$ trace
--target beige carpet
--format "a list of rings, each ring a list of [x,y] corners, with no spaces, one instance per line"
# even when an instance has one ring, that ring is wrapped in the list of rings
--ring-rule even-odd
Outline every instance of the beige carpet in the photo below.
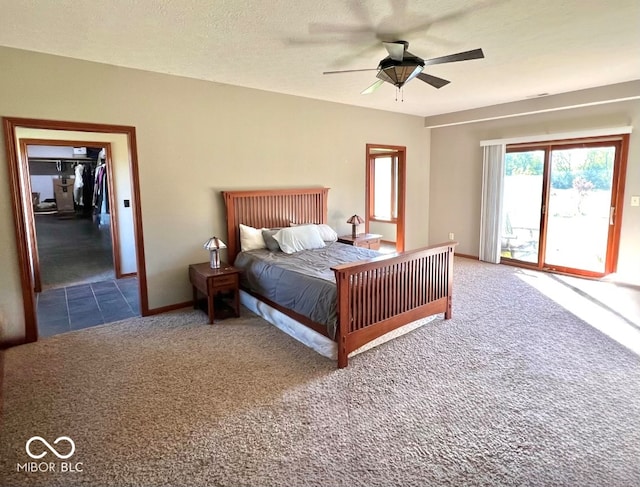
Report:
[[[144,319],[135,319],[61,335],[6,351],[4,359],[4,405],[0,449],[0,486],[288,486],[292,485],[353,486],[481,486],[640,486],[640,358],[533,288],[517,269],[456,259],[454,320],[438,319],[409,334],[352,359],[344,371],[246,311],[242,318],[209,326],[204,312],[188,310]],[[26,440],[37,435],[51,443],[60,436],[72,437],[77,449],[69,460],[59,460],[39,440],[32,443],[32,454],[47,453],[41,460],[30,460],[25,451]],[[17,466],[29,461],[81,464],[82,472],[17,472]],[[62,455],[70,450],[65,440],[54,448]]]

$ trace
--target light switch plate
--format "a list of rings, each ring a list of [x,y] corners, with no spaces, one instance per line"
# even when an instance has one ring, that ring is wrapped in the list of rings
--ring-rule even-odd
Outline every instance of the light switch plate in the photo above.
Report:
[[[631,199],[631,206],[635,206],[636,207],[640,206],[640,196],[632,196]]]

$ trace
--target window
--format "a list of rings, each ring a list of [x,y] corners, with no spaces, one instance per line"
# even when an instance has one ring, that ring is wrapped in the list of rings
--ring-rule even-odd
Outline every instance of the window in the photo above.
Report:
[[[404,251],[405,237],[405,199],[406,177],[406,147],[400,146],[373,144],[367,144],[365,165],[366,179],[365,222],[365,232],[382,235],[383,243],[394,243],[397,251]]]
[[[371,214],[369,216],[369,220],[396,222],[398,215],[398,158],[397,154],[372,154],[370,160],[370,174],[373,190],[370,196],[372,200],[370,207]]]

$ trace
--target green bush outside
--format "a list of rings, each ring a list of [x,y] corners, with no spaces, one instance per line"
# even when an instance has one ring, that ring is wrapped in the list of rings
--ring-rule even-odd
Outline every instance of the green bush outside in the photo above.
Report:
[[[551,187],[555,189],[566,189],[573,188],[576,179],[591,183],[593,189],[611,190],[615,150],[612,146],[601,148],[589,148],[583,162],[576,164],[571,162],[573,149],[552,151],[552,160]],[[508,152],[505,160],[505,175],[542,175],[544,166],[544,150],[522,152]]]

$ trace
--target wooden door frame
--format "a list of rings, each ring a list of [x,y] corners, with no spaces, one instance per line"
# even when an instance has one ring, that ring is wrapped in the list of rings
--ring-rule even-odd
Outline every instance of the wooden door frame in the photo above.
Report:
[[[31,194],[30,173],[28,162],[28,146],[42,146],[75,147],[81,146],[105,149],[105,157],[107,181],[108,188],[115,188],[112,167],[112,155],[111,143],[106,142],[48,139],[20,139],[20,163],[25,165],[27,178],[23,179],[26,195]],[[28,227],[31,238],[29,242],[32,260],[34,279],[34,291],[37,293],[42,291],[39,252],[37,242],[34,211],[31,198],[22,199],[26,205],[25,212],[26,223]],[[117,213],[118,213],[114,190],[108,192],[110,215],[109,221],[111,236],[114,272],[116,280],[123,277],[120,264],[120,246]]]
[[[405,219],[406,197],[406,147],[383,144],[366,144],[366,159],[365,218],[365,232],[369,233],[370,216],[373,205],[373,195],[371,189],[372,181],[372,149],[384,149],[392,151],[396,153],[398,157],[398,181],[397,204],[397,218],[395,222],[388,222],[396,224],[396,250],[400,252],[405,250]]]
[[[616,186],[612,188],[612,193],[611,206],[615,209],[613,217],[616,224],[610,226],[609,246],[606,261],[609,267],[604,270],[608,274],[617,272],[617,268],[619,255],[620,239],[622,227],[622,220],[625,197],[624,195],[625,191],[627,167],[629,142],[630,135],[625,133],[620,141],[619,151],[616,155],[619,159],[618,164],[614,164],[613,181],[616,182]]]
[[[148,298],[140,197],[136,134],[135,127],[128,126],[9,117],[3,117],[12,206],[14,219],[25,323],[25,336],[23,343],[33,342],[38,338],[34,288],[34,270],[30,256],[30,237],[29,210],[33,207],[26,201],[31,201],[30,186],[27,161],[23,160],[16,133],[17,128],[28,128],[49,130],[122,134],[126,135],[127,141],[132,194],[131,199],[139,290],[141,316],[149,316]],[[108,181],[112,188],[113,181]],[[97,143],[104,146],[105,142]]]

